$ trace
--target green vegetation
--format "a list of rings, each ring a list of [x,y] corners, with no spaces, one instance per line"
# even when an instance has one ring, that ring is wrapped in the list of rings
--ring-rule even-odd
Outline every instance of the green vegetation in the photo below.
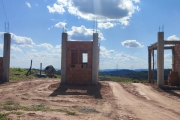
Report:
[[[32,69],[31,71],[31,75],[26,76],[26,72],[27,74],[28,69],[20,68],[10,68],[10,81],[14,81],[23,80],[32,79],[39,78],[39,77],[35,75],[40,72],[38,71],[40,70]],[[56,74],[55,74],[53,78],[58,78],[59,80],[60,76],[61,75]],[[42,70],[42,74],[46,74],[43,72]]]
[[[9,118],[7,118],[7,116],[9,114],[4,113],[0,113],[0,120],[13,120]]]
[[[38,105],[24,106],[21,105],[12,101],[6,101],[5,103],[1,104],[0,105],[0,109],[2,109],[8,111],[12,111],[9,113],[19,115],[23,113],[18,111],[18,110],[31,111],[38,111],[47,112],[49,111],[62,112],[66,113],[68,115],[76,115],[76,113],[74,112],[69,111],[65,109],[52,109],[48,107],[46,107],[46,106],[42,104]]]
[[[141,80],[135,79],[124,77],[115,76],[111,76],[101,75],[100,77],[99,75],[99,80],[102,81],[108,81],[121,82],[131,82],[135,83],[146,82],[146,80]]]

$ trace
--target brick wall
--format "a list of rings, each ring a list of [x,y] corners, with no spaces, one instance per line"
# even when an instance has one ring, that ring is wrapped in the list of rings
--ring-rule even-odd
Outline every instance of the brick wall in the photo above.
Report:
[[[3,69],[3,57],[0,57],[0,83],[2,81]]]
[[[174,51],[174,70],[178,72],[179,76],[180,74],[180,46],[178,43],[176,46],[175,44]]]
[[[66,80],[67,84],[75,84],[84,85],[88,85],[92,84],[92,54],[93,42],[91,41],[67,41],[67,47],[66,45],[67,50],[67,54],[66,65],[67,66],[66,71]],[[87,53],[88,55],[88,63],[82,63],[82,53]]]

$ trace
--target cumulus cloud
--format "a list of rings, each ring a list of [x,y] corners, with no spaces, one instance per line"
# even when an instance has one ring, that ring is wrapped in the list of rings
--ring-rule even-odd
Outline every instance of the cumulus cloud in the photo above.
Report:
[[[112,54],[116,51],[112,50],[107,50],[104,46],[100,46],[100,58],[105,59],[103,58],[109,59],[107,58],[112,58]]]
[[[63,14],[65,12],[65,8],[64,10],[63,5],[59,4],[55,4],[57,3],[53,4],[52,8],[51,6],[47,6],[47,10],[48,9],[50,13],[55,13],[56,12],[60,14]]]
[[[92,40],[93,38],[93,29],[89,29],[82,25],[83,26],[78,27],[74,26],[72,26],[71,30],[67,32],[70,37],[70,40]],[[101,40],[105,40],[104,36],[103,35],[100,31],[98,31],[99,35],[99,39]]]
[[[30,8],[31,8],[31,4],[28,2],[26,2],[26,5]]]
[[[11,50],[15,51],[22,52],[22,48],[21,50],[18,46],[14,45],[11,45]],[[3,48],[4,44],[0,44],[0,49],[3,50]]]
[[[105,47],[104,46],[100,46],[100,59],[107,59],[105,60],[109,59],[113,61],[115,63],[119,61],[125,61],[130,60],[128,61],[132,60],[130,61],[136,61],[140,60],[140,59],[134,56],[126,54],[123,52],[120,53],[115,51],[116,50],[109,50]]]
[[[128,48],[140,48],[144,47],[142,44],[135,40],[126,40],[120,43],[122,44],[122,45]]]
[[[51,44],[46,43],[42,43],[42,44],[36,46],[47,48],[46,49],[50,50],[54,48]]]
[[[104,23],[98,23],[98,28],[104,29],[108,29],[114,27],[115,25],[115,24],[108,22]]]
[[[33,47],[35,44],[31,38],[22,36],[18,36],[13,33],[10,33],[11,35],[12,44],[19,45],[22,47]],[[0,37],[3,37],[4,32],[0,32]]]
[[[180,38],[179,38],[175,35],[171,35],[173,36],[170,36],[166,39],[169,41],[176,40],[180,40]]]
[[[11,59],[19,59],[19,58],[16,54],[12,54],[10,55]]]
[[[57,49],[61,49],[61,45],[56,45],[55,48]]]
[[[32,39],[28,37],[20,36],[14,35],[16,34],[11,33],[12,43],[13,44],[19,45],[23,47],[33,47],[35,45]]]
[[[164,58],[167,59],[173,60],[172,59],[172,54],[168,53],[166,54],[164,54]]]
[[[34,49],[31,49],[32,52],[36,52],[38,50]]]
[[[64,28],[65,27],[67,23],[65,22],[60,22],[54,25],[54,26],[58,28]]]
[[[23,50],[18,47],[14,45],[11,45],[11,50],[18,51],[19,52],[23,52],[21,51]]]
[[[54,3],[53,7],[47,6],[47,9],[48,7],[50,13],[52,13],[56,12],[61,14],[65,12],[66,9],[70,14],[77,16],[78,18],[82,18],[88,20],[94,20],[95,18],[98,20],[102,20],[106,19],[110,21],[116,21],[118,20],[121,24],[125,25],[125,26],[129,24],[129,20],[135,12],[140,10],[139,6],[137,4],[141,1],[139,0],[82,0],[57,0],[56,3]],[[59,10],[58,8],[59,6]]]
[[[3,48],[3,44],[0,44],[0,48],[2,51]]]
[[[119,53],[115,55],[115,59],[124,61],[128,60],[132,60],[135,61],[139,60],[139,58],[129,55],[128,55],[123,52],[121,53]]]

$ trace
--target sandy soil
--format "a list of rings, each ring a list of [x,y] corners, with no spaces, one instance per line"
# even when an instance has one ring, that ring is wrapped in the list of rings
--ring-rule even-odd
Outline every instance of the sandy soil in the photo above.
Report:
[[[180,120],[180,91],[176,91],[166,92],[159,90],[153,88],[152,86],[138,83],[127,83],[105,82],[101,82],[96,86],[83,86],[61,85],[59,83],[60,81],[56,79],[38,79],[34,80],[21,81],[16,83],[7,83],[0,86],[0,113],[9,113],[8,117],[14,120],[18,119],[27,120],[77,120],[127,120]],[[6,101],[12,101],[21,105],[22,106],[43,105],[49,108],[54,111],[26,111],[21,109],[17,110],[23,113],[18,115],[13,111],[4,110],[3,106]],[[69,112],[76,114],[69,114]],[[57,110],[62,110],[60,111],[55,111]]]

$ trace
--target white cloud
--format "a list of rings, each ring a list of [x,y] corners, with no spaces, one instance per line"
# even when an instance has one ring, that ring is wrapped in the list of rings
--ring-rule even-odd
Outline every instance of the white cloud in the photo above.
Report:
[[[78,27],[74,26],[72,26],[71,30],[67,32],[70,37],[71,40],[92,40],[93,38],[92,39],[93,33],[93,29],[89,29],[82,25],[83,26]],[[99,35],[99,39],[101,40],[105,40],[104,36],[103,35],[100,31],[98,31]]]
[[[42,43],[42,44],[36,46],[47,48],[45,49],[50,50],[54,48],[51,44],[46,43]]]
[[[48,28],[49,31],[51,28]]]
[[[115,25],[115,24],[108,22],[104,23],[98,23],[98,28],[104,29],[108,29],[114,27]]]
[[[169,41],[176,40],[180,40],[180,38],[179,38],[175,35],[171,35],[173,36],[170,36],[166,39]]]
[[[104,46],[100,46],[100,59],[105,59],[112,58],[112,54],[114,53],[114,50],[107,50]]]
[[[14,35],[16,34],[11,33],[12,43],[13,44],[19,45],[23,47],[33,47],[35,45],[32,39],[28,37],[20,36]]]
[[[65,27],[67,23],[65,22],[60,22],[54,25],[54,26],[58,28],[64,28]]]
[[[61,45],[56,45],[55,48],[57,49],[61,49]]]
[[[172,59],[172,54],[168,53],[166,53],[165,55],[164,53],[164,58],[167,59],[173,60]]]
[[[100,59],[107,59],[105,60],[110,59],[114,61],[114,62],[121,61],[125,61],[129,60],[136,61],[140,59],[134,56],[128,55],[123,52],[120,53],[116,52],[114,51],[116,50],[109,50],[103,46],[100,46]]]
[[[35,49],[31,49],[32,52],[37,52],[37,50]]]
[[[22,48],[21,50],[18,46],[14,45],[11,45],[11,50],[15,51],[22,52]],[[3,48],[4,44],[0,44],[0,49],[3,50]]]
[[[60,14],[63,14],[65,12],[65,8],[64,10],[63,5],[61,5],[54,3],[56,4],[53,4],[52,8],[51,6],[47,6],[48,9],[50,13],[55,13],[56,12]]]
[[[127,60],[131,60],[135,61],[139,60],[139,58],[129,55],[126,54],[122,52],[123,53],[119,53],[115,55],[114,59],[119,60],[126,61]]]
[[[133,0],[135,3],[139,3],[141,1],[139,0]]]
[[[10,55],[11,59],[19,59],[19,58],[16,54],[12,54]]]
[[[82,18],[88,20],[94,20],[94,18],[96,18],[101,21],[102,20],[106,19],[110,21],[117,21],[117,20],[122,24],[126,26],[129,24],[129,21],[132,16],[135,12],[140,10],[139,6],[136,4],[140,3],[140,0],[82,0],[57,0],[56,4],[55,2],[54,4],[53,7],[47,6],[47,9],[48,7],[50,13],[52,13],[56,12],[61,14],[65,12],[66,9],[69,13],[74,15],[78,17],[78,18]],[[62,9],[58,9],[54,7],[55,5],[58,6]]]
[[[3,50],[3,44],[0,44],[0,49]]]
[[[22,51],[23,50],[18,47],[14,45],[11,45],[11,50],[22,52]]]
[[[135,40],[126,40],[120,43],[122,44],[122,45],[128,48],[140,48],[144,47],[142,44]]]
[[[22,47],[33,47],[35,44],[31,38],[22,36],[18,36],[13,33],[10,33],[11,35],[12,44],[19,45]],[[3,37],[4,32],[0,32],[0,37]]]
[[[28,2],[26,2],[26,5],[30,8],[31,8],[31,4]]]
[[[135,68],[147,68],[147,66],[146,62],[142,60],[135,56],[126,54],[127,53],[122,52],[118,52],[114,50],[109,50],[105,47],[104,46],[100,46],[100,69],[115,68],[117,68],[117,64],[118,66],[118,67],[122,69],[122,68],[131,69],[132,65]]]

